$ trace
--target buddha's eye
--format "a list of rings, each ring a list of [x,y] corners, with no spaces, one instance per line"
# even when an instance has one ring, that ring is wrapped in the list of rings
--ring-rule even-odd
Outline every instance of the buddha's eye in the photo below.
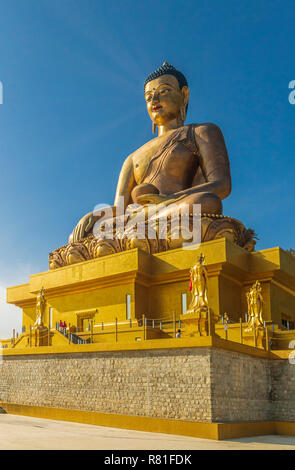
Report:
[[[151,95],[147,95],[145,98],[146,102],[147,102],[151,101],[152,97]]]
[[[160,92],[161,95],[165,94],[170,91],[168,88],[164,88],[166,89],[161,89]]]

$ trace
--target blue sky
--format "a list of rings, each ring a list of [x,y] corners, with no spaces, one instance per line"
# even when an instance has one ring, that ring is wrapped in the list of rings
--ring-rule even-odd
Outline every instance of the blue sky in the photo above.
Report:
[[[220,126],[224,134],[230,158],[233,183],[232,195],[224,202],[224,214],[238,218],[259,235],[258,249],[280,246],[285,249],[295,248],[294,191],[295,106],[288,103],[289,82],[295,79],[294,58],[294,1],[239,0],[178,0],[151,1],[49,0],[9,0],[0,4],[0,80],[3,84],[4,101],[0,108],[1,203],[0,260],[0,337],[8,335],[12,328],[21,324],[19,309],[5,307],[5,286],[28,281],[28,275],[48,269],[48,252],[66,243],[68,235],[81,216],[93,209],[97,203],[113,203],[118,175],[125,157],[152,137],[152,126],[146,111],[143,96],[143,83],[146,76],[166,60],[181,70],[187,76],[191,93],[187,122],[214,122]]]

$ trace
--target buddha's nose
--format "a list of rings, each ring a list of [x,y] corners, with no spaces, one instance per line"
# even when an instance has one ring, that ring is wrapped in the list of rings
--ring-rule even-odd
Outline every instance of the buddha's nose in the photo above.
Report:
[[[153,96],[152,101],[152,103],[160,101],[159,100],[159,96],[156,92]]]

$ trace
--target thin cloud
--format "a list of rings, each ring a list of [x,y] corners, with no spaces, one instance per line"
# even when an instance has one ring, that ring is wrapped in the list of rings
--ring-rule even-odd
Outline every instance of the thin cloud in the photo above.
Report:
[[[12,337],[12,332],[14,328],[19,334],[21,332],[22,324],[22,312],[20,308],[6,303],[6,290],[7,286],[0,283],[0,316],[1,314],[0,321],[0,338],[3,339]]]
[[[38,269],[34,268],[30,263],[18,263],[13,266],[1,267],[0,272],[0,339],[8,338],[12,336],[13,328],[16,332],[21,333],[22,323],[22,309],[6,302],[6,291],[8,287],[29,282],[29,276],[34,273],[38,272]]]

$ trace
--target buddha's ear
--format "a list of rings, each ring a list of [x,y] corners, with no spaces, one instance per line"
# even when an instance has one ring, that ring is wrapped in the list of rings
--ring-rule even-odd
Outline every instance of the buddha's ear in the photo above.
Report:
[[[186,107],[188,105],[189,99],[189,90],[188,86],[183,86],[181,90],[181,92],[183,99],[183,103]]]

